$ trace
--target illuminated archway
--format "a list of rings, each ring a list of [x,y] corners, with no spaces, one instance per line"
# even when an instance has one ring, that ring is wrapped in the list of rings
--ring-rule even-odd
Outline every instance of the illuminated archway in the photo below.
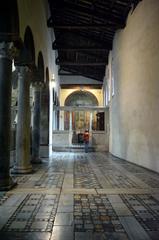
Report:
[[[71,116],[70,116],[70,112],[65,112],[64,121],[64,127],[67,131],[69,128],[70,117],[73,117],[72,118],[72,129],[75,130],[83,131],[84,129],[88,129],[90,128],[90,124],[92,117],[92,113],[89,112],[91,111],[80,111],[76,110],[78,111],[73,111]],[[84,91],[75,91],[68,96],[65,101],[65,106],[80,107],[94,107],[99,105],[96,96],[91,93],[92,92]],[[96,124],[95,121],[94,124]]]
[[[87,91],[76,91],[72,93],[66,98],[65,102],[65,106],[98,106],[98,101],[96,97],[91,93]]]

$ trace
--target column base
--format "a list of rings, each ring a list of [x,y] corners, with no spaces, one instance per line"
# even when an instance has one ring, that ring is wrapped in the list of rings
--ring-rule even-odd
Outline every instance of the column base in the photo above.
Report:
[[[32,157],[31,163],[34,164],[41,164],[42,163],[42,159],[38,157]]]
[[[24,167],[14,166],[12,170],[11,171],[12,174],[28,174],[33,172],[32,165],[28,165],[30,166]]]
[[[17,183],[13,181],[14,180],[10,177],[6,179],[1,179],[0,182],[0,191],[7,191],[11,189],[17,185]]]

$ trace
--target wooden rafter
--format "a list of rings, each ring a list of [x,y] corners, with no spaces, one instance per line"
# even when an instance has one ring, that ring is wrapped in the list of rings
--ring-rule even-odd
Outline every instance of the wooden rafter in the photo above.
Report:
[[[102,81],[105,73],[105,65],[107,64],[109,51],[112,47],[114,35],[117,29],[124,28],[127,16],[132,6],[136,7],[141,0],[94,0],[96,1],[88,0],[80,0],[76,1],[72,0],[48,0],[50,5],[50,11],[51,15],[47,22],[48,26],[54,29],[56,39],[52,45],[53,50],[58,50],[58,57],[56,60],[56,64],[58,64],[63,71],[66,71],[73,75],[73,74],[80,75]],[[60,70],[58,74],[67,74]]]

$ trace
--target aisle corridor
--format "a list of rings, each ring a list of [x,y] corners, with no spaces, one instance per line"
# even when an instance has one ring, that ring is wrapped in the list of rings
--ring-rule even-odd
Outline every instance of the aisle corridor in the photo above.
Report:
[[[11,240],[17,239],[30,240],[91,240],[105,239],[114,240],[125,240],[129,239],[139,240],[158,239],[159,233],[159,174],[147,170],[143,168],[114,157],[105,153],[54,153],[52,159],[43,159],[43,164],[34,165],[34,173],[26,175],[14,175],[13,177],[18,183],[17,187],[8,192],[0,192],[0,239]]]

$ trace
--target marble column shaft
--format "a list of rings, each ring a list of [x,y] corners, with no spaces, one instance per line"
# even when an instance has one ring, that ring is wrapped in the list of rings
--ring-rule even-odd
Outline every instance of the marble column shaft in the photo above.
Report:
[[[32,137],[32,162],[35,163],[41,163],[41,159],[39,158],[40,142],[40,121],[41,99],[41,91],[40,86],[34,86],[34,99],[33,116],[33,120]]]
[[[89,124],[90,122],[89,126],[89,130],[91,133],[92,129],[92,124],[93,118],[93,114],[94,113],[90,112],[90,120]]]
[[[30,111],[30,81],[31,75],[28,67],[22,66],[20,68],[19,66],[18,79],[19,83],[18,102],[18,120],[17,124],[16,141],[16,161],[15,165],[13,169],[13,172],[21,174],[25,173],[29,173],[32,172],[32,166],[30,162]]]
[[[49,141],[49,100],[50,102],[49,97],[49,87],[45,85],[41,88],[41,115],[40,122],[41,132],[40,137],[41,141],[40,141],[42,145],[47,145],[48,147]]]
[[[69,115],[69,131],[72,131],[72,112],[70,110]]]
[[[8,43],[0,43],[0,190],[7,190],[14,186],[14,183],[10,176],[9,172],[10,166],[10,144],[11,124],[11,84],[12,64],[12,60],[9,53],[10,48],[10,44]]]

